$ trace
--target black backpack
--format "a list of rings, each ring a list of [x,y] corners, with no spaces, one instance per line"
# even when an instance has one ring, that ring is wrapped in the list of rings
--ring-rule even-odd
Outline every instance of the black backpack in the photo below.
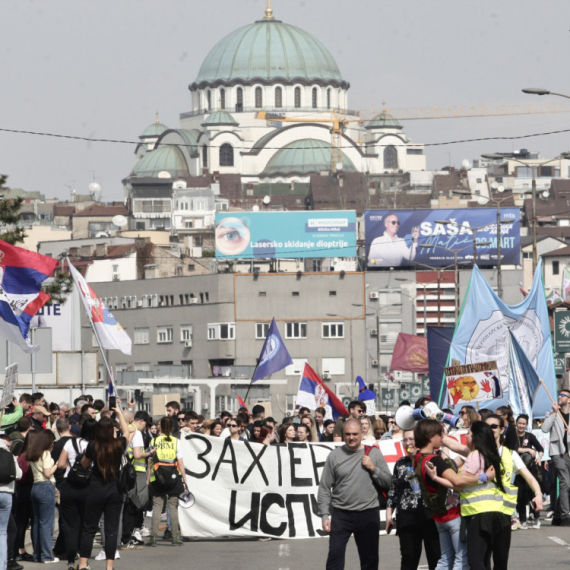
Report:
[[[88,486],[91,478],[91,467],[85,468],[81,462],[84,456],[84,453],[80,453],[76,440],[74,437],[71,441],[76,453],[75,463],[70,468],[67,478],[68,483],[75,487],[80,488]]]
[[[118,488],[120,493],[127,493],[135,487],[137,479],[137,474],[133,464],[129,461],[125,455],[123,455],[121,461],[121,465],[118,476]]]
[[[0,484],[5,485],[14,482],[16,478],[16,469],[15,464],[14,457],[11,452],[4,448],[0,448]]]

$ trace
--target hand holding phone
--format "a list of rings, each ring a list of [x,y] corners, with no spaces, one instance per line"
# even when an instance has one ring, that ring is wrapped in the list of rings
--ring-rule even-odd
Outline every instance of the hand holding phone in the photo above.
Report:
[[[116,396],[110,396],[109,399],[109,405],[110,409],[113,409],[117,407],[117,400]]]

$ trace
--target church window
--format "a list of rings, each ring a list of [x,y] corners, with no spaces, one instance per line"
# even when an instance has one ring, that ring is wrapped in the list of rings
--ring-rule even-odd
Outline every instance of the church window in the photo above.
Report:
[[[202,150],[202,156],[203,168],[208,168],[208,161],[207,146],[205,145],[203,145]]]
[[[229,166],[234,166],[234,153],[233,148],[229,143],[224,143],[220,148],[220,167]]]
[[[318,98],[317,88],[315,86],[312,90],[312,108],[317,108]]]
[[[296,87],[294,93],[294,104],[295,108],[300,108],[301,106],[301,91],[300,87]]]
[[[255,107],[257,108],[261,108],[263,104],[262,89],[261,87],[257,87],[255,90]]]
[[[398,169],[398,157],[396,148],[391,145],[385,148],[384,153],[384,169]]]
[[[281,87],[277,87],[275,91],[275,107],[277,108],[281,108],[283,103],[282,102],[282,89]]]
[[[331,88],[327,89],[327,109],[330,109],[331,107]]]
[[[223,111],[225,108],[225,91],[226,90],[222,89],[220,91],[220,107]]]
[[[243,89],[239,86],[236,92],[236,112],[242,112],[243,110]]]
[[[207,91],[207,110],[211,110],[211,92],[209,91]]]

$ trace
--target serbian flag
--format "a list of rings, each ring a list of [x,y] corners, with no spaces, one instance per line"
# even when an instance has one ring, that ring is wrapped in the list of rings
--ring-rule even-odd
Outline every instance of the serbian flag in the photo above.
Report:
[[[72,276],[77,287],[80,293],[83,304],[89,318],[97,334],[102,349],[117,349],[127,355],[131,355],[132,342],[127,333],[112,314],[105,306],[93,290],[87,283],[84,278],[67,259]]]
[[[425,374],[429,373],[427,342],[427,338],[399,332],[393,352],[390,368],[390,370],[403,371],[415,373]]]
[[[42,282],[49,277],[58,263],[56,259],[29,251],[0,240],[0,336],[4,337],[20,347],[25,353],[33,353],[40,350],[39,345],[31,345],[28,335],[31,320],[51,297],[41,290]]]
[[[239,394],[236,394],[238,402],[241,408],[243,408],[247,411],[249,412],[249,411],[244,401]]]
[[[324,407],[326,411],[326,419],[331,418],[336,421],[340,417],[349,414],[341,401],[324,383],[317,373],[306,363],[305,363],[296,400],[296,406],[308,408],[314,410],[319,407]]]

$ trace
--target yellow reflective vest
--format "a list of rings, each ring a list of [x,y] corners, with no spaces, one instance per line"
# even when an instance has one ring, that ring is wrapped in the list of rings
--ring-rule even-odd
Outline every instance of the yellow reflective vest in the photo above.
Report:
[[[156,447],[156,451],[153,460],[153,467],[151,471],[150,481],[153,482],[156,478],[155,471],[158,466],[163,465],[171,466],[177,464],[177,449],[178,439],[172,435],[170,437],[170,441],[167,441],[165,435],[160,435],[151,441],[151,447]]]
[[[143,458],[136,459],[134,456],[134,450],[131,444],[128,449],[127,454],[128,457],[135,469],[135,471],[139,472],[146,473],[147,469],[147,458],[143,457]],[[144,453],[144,446],[143,451]]]
[[[513,459],[511,450],[503,446],[501,454],[501,475],[503,486],[505,490],[504,494],[497,486],[496,491],[503,499],[503,503],[502,512],[510,517],[513,514],[516,507],[518,488],[513,483],[515,472]]]

